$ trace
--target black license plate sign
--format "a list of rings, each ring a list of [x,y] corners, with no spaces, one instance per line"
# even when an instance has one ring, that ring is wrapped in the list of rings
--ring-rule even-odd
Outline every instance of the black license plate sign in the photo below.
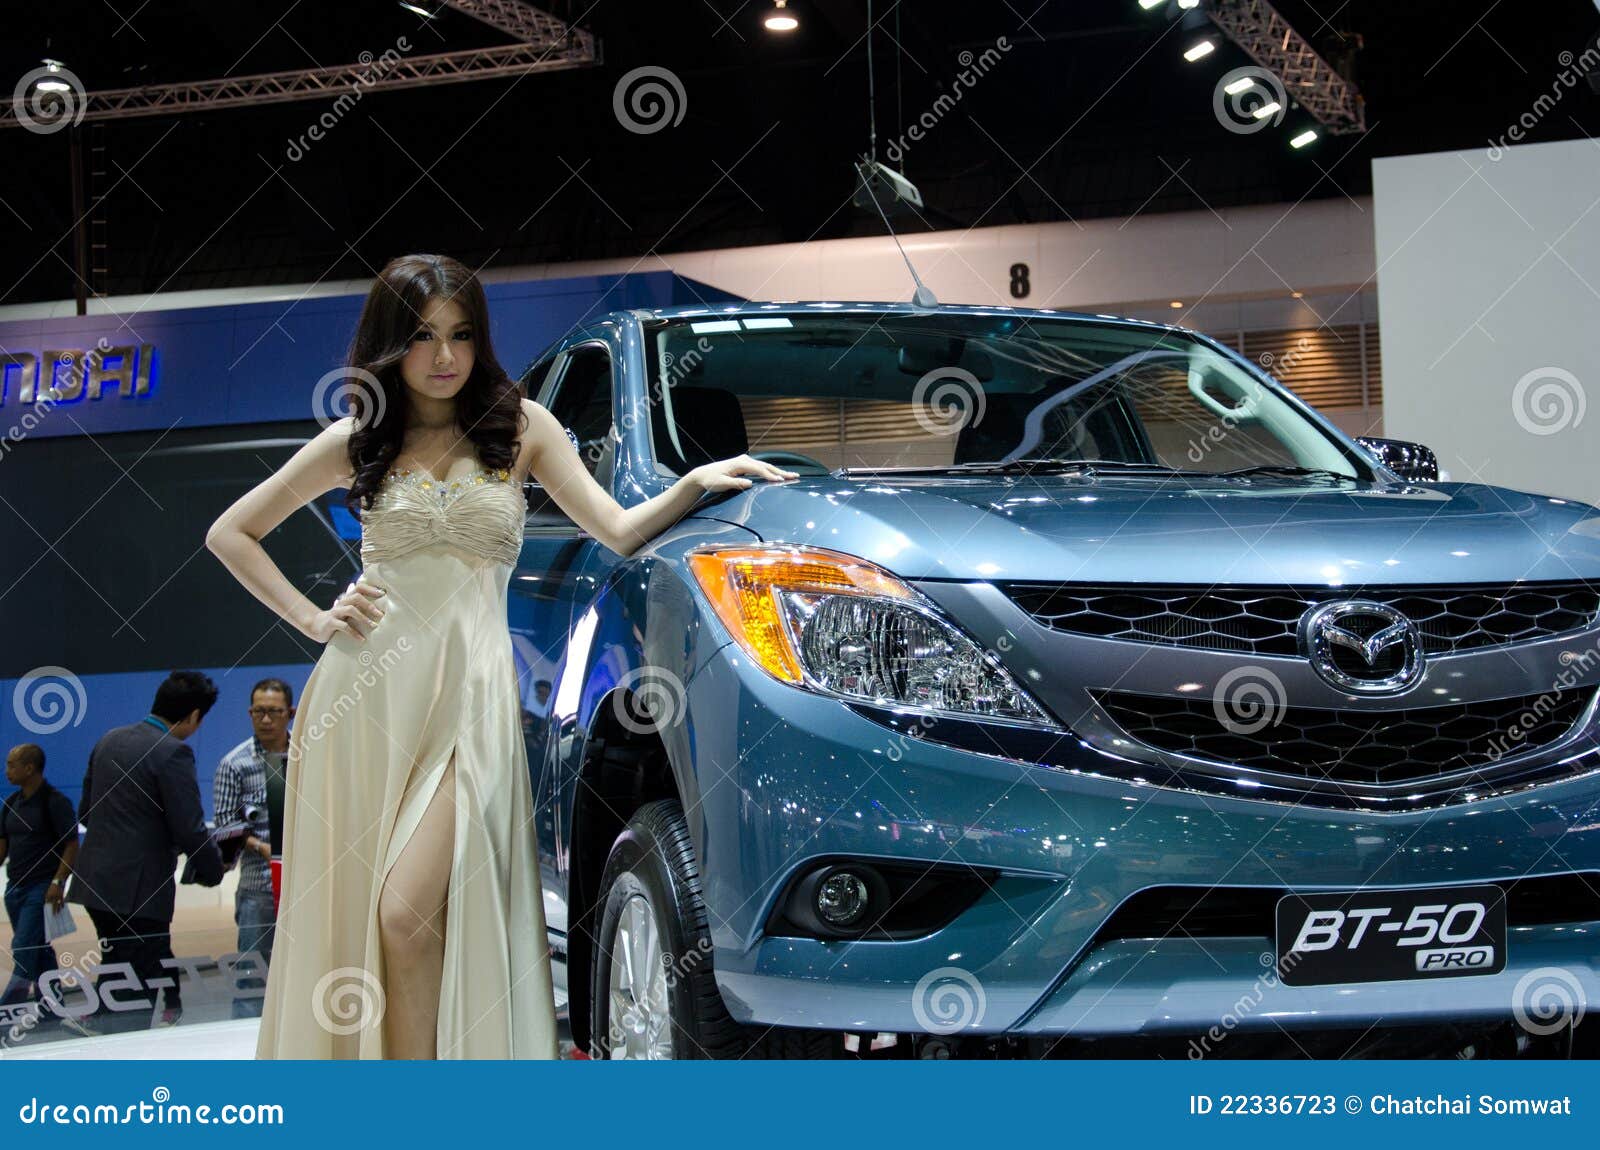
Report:
[[[1408,979],[1431,979],[1500,973],[1506,965],[1505,893],[1501,887],[1488,885],[1450,888],[1360,890],[1283,896],[1276,906],[1277,970],[1285,984],[1301,986]]]

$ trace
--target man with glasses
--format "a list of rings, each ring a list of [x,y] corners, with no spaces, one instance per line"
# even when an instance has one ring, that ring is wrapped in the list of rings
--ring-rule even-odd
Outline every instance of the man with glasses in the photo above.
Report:
[[[219,827],[241,821],[251,826],[241,849],[235,916],[238,929],[237,949],[241,954],[258,953],[263,964],[270,964],[276,921],[270,866],[280,832],[290,724],[295,714],[292,688],[281,679],[268,678],[253,686],[249,711],[253,734],[222,757],[214,776],[215,823]],[[234,1017],[259,1017],[262,1004],[261,996],[235,1000]]]

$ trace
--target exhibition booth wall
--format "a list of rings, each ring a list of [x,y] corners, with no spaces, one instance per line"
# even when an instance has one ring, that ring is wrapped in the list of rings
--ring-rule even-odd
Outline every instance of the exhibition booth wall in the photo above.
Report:
[[[204,547],[204,532],[218,513],[285,460],[338,412],[337,377],[317,395],[317,382],[340,368],[362,304],[362,294],[112,315],[0,320],[0,512],[7,520],[0,562],[0,690],[0,745],[36,742],[47,751],[47,777],[76,804],[89,751],[106,729],[142,718],[168,670],[202,669],[222,690],[216,707],[192,739],[206,811],[212,811],[212,773],[221,756],[251,733],[246,709],[252,684],[276,676],[300,691],[317,652],[250,597]],[[732,301],[727,293],[664,271],[487,284],[497,354],[513,375],[570,327],[614,309]],[[333,492],[281,525],[268,540],[276,560],[300,589],[329,601],[359,569],[356,523]],[[67,398],[50,405],[33,402],[47,383],[50,370]],[[82,370],[89,348],[107,349],[99,379]]]
[[[1592,502],[1600,501],[1600,413],[1587,413],[1587,390],[1600,380],[1600,346],[1593,320],[1600,293],[1600,152],[1592,139],[1388,158],[1374,161],[1374,209],[1387,434],[1431,445],[1455,480],[1486,482]]]

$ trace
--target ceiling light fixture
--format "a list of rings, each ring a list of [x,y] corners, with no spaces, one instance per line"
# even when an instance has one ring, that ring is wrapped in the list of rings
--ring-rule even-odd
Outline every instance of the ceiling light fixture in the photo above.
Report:
[[[36,82],[36,87],[39,91],[57,93],[71,91],[71,85],[63,80],[45,77]],[[65,68],[61,61],[50,58],[43,58],[42,62],[49,72],[53,74],[60,72]]]
[[[764,25],[769,31],[778,32],[789,32],[795,30],[798,26],[798,20],[786,8],[786,0],[775,0],[775,9],[765,17]]]

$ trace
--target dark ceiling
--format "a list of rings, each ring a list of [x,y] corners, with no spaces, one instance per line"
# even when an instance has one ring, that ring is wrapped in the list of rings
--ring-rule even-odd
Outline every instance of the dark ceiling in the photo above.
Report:
[[[551,0],[545,8],[595,33],[603,47],[600,67],[369,95],[296,160],[289,150],[331,100],[82,125],[82,146],[100,145],[103,199],[93,213],[106,258],[91,286],[112,293],[363,277],[401,251],[444,250],[476,266],[615,257],[872,233],[882,226],[849,205],[852,157],[868,147],[866,4],[860,0],[792,0],[801,30],[779,37],[760,27],[770,0]],[[1144,12],[1131,0],[876,0],[873,46],[880,151],[956,81],[962,52],[981,53],[1003,36],[1010,47],[902,161],[927,203],[906,230],[944,229],[1367,194],[1374,156],[1487,145],[1558,85],[1563,53],[1581,54],[1600,24],[1593,0],[1277,0],[1278,9],[1331,61],[1348,68],[1367,98],[1367,135],[1324,138],[1300,153],[1286,147],[1291,125],[1247,136],[1224,131],[1211,110],[1216,77],[1246,60],[1232,49],[1186,65],[1171,11]],[[430,23],[386,0],[283,0],[253,4],[187,0],[78,0],[8,5],[3,74],[19,78],[46,56],[62,59],[90,91],[162,80],[193,80],[347,62],[407,40],[412,55],[509,42],[502,34],[452,10]],[[75,289],[68,131],[45,136],[14,128],[1,133],[8,177],[0,191],[6,303],[70,297]],[[681,123],[647,135],[625,129],[612,108],[619,77],[642,64],[670,69],[687,94]],[[1592,136],[1600,122],[1600,98],[1580,84],[1539,117],[1530,141]]]

